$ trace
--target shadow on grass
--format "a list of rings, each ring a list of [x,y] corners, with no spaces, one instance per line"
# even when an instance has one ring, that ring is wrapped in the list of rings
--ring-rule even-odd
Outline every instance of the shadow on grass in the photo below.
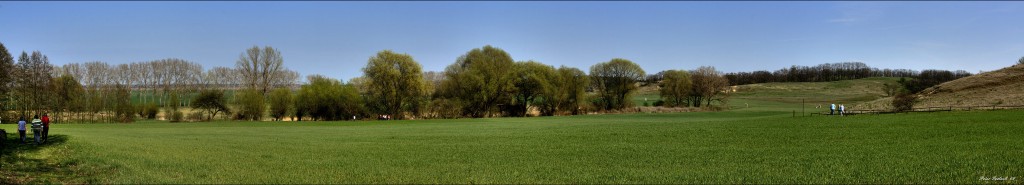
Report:
[[[69,139],[67,135],[53,134],[50,135],[48,141],[38,145],[27,134],[26,142],[22,142],[16,133],[12,134],[8,132],[7,139],[3,141],[3,147],[0,151],[0,184],[35,184],[40,183],[44,184],[61,183],[66,183],[75,178],[69,178],[82,175],[77,160],[72,157],[65,144]]]

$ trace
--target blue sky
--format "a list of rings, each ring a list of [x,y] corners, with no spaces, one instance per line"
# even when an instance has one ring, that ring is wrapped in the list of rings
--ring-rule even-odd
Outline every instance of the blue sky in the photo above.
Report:
[[[822,63],[857,61],[879,68],[942,69],[961,69],[973,72],[994,70],[1014,64],[1024,53],[1024,2],[0,2],[0,41],[13,53],[38,50],[49,56],[52,64],[98,61],[114,64],[170,58],[180,58],[200,63],[207,69],[216,66],[233,67],[238,56],[248,47],[269,45],[281,50],[287,67],[304,75],[319,74],[345,80],[359,76],[369,57],[384,49],[410,54],[428,71],[440,71],[465,52],[486,45],[502,48],[519,61],[534,60],[554,66],[565,65],[588,71],[590,65],[616,58],[631,59],[650,73],[671,69],[692,69],[708,64],[726,72],[778,69],[792,65],[814,65]]]

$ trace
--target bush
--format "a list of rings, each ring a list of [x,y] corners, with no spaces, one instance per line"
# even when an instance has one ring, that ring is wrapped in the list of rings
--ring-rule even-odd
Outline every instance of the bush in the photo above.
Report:
[[[179,109],[180,105],[180,101],[179,97],[176,93],[172,93],[167,104],[169,108],[165,110],[165,117],[168,121],[173,122],[181,122],[184,116],[183,114]]]
[[[126,86],[117,84],[115,88],[113,99],[113,106],[115,118],[114,119],[118,122],[122,122],[124,123],[133,122],[136,108],[134,108],[130,101],[130,94]]]
[[[205,121],[203,113],[199,112],[193,112],[188,115],[187,120],[192,121]]]
[[[892,105],[894,109],[893,111],[898,112],[903,112],[907,111],[912,110],[917,98],[914,94],[906,93],[902,93],[897,95],[893,98]]]
[[[177,110],[168,110],[167,115],[168,120],[171,122],[180,122],[182,121],[184,116],[182,112]]]
[[[665,106],[665,103],[667,103],[663,100],[657,100],[659,101],[654,102],[653,106],[659,107],[661,106]],[[680,107],[682,107],[681,105]]]
[[[227,113],[231,111],[227,108],[227,101],[224,95],[223,91],[217,90],[204,90],[197,96],[192,100],[191,107],[194,109],[199,110],[200,118],[204,112],[209,116],[206,119],[207,121],[213,119],[218,113],[223,112]]]
[[[263,115],[266,110],[266,105],[265,100],[261,92],[256,90],[240,90],[235,96],[234,103],[238,109],[235,117],[236,119],[257,121],[261,120]]]
[[[293,100],[293,96],[290,89],[284,88],[280,88],[273,90],[270,94],[269,98],[270,108],[270,116],[277,121],[281,121],[285,117],[291,115],[292,110],[291,105],[294,104]]]
[[[882,89],[886,96],[890,97],[898,94],[903,91],[905,91],[901,85],[888,83],[884,83]],[[903,82],[905,83],[902,78],[901,77],[901,82]]]
[[[459,104],[460,101],[456,99],[448,99],[439,98],[431,100],[427,106],[427,110],[424,116],[430,118],[440,118],[444,119],[459,118],[461,115],[461,104]]]
[[[308,116],[314,120],[347,120],[354,116],[361,117],[367,117],[364,109],[362,99],[354,85],[348,84],[344,84],[337,80],[319,76],[310,76],[309,83],[300,87],[295,100],[297,111],[297,115]]]
[[[139,113],[140,117],[142,117],[146,119],[155,119],[157,115],[159,112],[159,106],[154,103],[150,103],[150,104],[139,106]]]

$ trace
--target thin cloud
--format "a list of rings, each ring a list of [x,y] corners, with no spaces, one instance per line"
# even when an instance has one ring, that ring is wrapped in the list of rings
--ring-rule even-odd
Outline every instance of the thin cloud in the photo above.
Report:
[[[839,17],[826,20],[827,23],[849,24],[879,19],[883,17],[885,13],[885,4],[869,2],[844,2],[836,5],[837,10],[840,16]]]
[[[847,17],[843,17],[845,18],[839,18],[827,20],[827,22],[832,23],[850,23],[860,21],[860,19]]]

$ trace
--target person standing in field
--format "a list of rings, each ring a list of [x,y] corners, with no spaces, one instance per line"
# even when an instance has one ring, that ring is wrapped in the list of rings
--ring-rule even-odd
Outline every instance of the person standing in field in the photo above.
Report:
[[[830,110],[830,114],[828,115],[834,115],[836,109],[836,105],[834,104],[835,103],[831,104]]]
[[[44,113],[42,118],[41,120],[43,124],[42,140],[44,141],[48,141],[48,131],[50,127],[50,120],[48,116],[48,114]]]
[[[844,116],[845,110],[845,105],[841,104],[839,106],[839,112],[841,116]]]
[[[43,128],[42,122],[39,118],[38,114],[33,117],[32,123],[33,133],[36,144],[41,144],[42,126]]]
[[[21,142],[23,143],[25,142],[26,130],[26,122],[24,117],[23,116],[19,118],[18,125],[18,131],[20,138]]]

